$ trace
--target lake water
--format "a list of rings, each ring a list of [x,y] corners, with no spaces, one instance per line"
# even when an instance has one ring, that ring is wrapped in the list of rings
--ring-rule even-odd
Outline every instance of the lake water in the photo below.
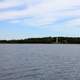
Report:
[[[54,44],[0,44],[0,80],[80,80],[80,45],[68,45],[64,44],[66,45]]]

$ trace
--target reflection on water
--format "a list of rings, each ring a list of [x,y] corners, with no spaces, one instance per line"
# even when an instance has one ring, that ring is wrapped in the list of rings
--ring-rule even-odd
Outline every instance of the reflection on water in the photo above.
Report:
[[[14,45],[10,44],[0,44],[0,80],[80,80],[80,46],[78,45],[65,45],[43,44],[12,44]]]

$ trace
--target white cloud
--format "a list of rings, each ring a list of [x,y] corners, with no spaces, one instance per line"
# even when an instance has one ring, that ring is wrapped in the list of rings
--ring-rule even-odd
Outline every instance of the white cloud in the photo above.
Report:
[[[18,23],[22,21],[19,20],[13,20],[9,21],[9,23]]]
[[[76,27],[80,27],[80,19],[78,18],[79,19],[74,19],[70,21],[67,22],[65,26]]]
[[[80,17],[80,9],[77,9],[77,6],[80,7],[80,0],[33,0],[35,1],[29,0],[23,0],[22,2],[25,3],[25,9],[18,11],[12,11],[4,12],[0,12],[0,21],[3,20],[10,20],[10,19],[12,20],[26,17],[30,16],[34,16],[30,19],[27,19],[23,22],[27,21],[26,25],[27,24],[32,25],[37,25],[37,26],[50,24],[51,23],[53,22],[54,23],[62,18],[69,17]],[[11,1],[13,0],[6,0],[8,1],[0,2],[0,7],[1,9],[6,8],[12,7],[15,6],[22,4],[21,2],[22,1],[16,0]],[[17,22],[15,21],[14,21],[12,22]],[[78,23],[77,21],[76,23]]]
[[[0,9],[4,9],[14,7],[22,4],[23,3],[19,0],[3,0],[5,1],[1,1],[0,4]]]

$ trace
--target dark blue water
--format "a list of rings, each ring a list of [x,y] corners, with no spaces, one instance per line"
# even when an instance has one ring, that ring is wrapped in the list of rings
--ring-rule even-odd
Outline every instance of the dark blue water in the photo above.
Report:
[[[0,80],[80,80],[80,45],[62,45],[58,44],[60,45],[54,44],[56,45],[52,44],[0,44]]]

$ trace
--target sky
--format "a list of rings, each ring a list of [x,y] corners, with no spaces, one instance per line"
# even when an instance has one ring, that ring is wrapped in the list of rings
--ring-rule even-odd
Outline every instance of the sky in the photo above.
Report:
[[[80,37],[80,0],[0,0],[0,39],[22,39],[32,37],[43,37],[52,36],[52,37],[56,36],[60,36],[75,37]]]

